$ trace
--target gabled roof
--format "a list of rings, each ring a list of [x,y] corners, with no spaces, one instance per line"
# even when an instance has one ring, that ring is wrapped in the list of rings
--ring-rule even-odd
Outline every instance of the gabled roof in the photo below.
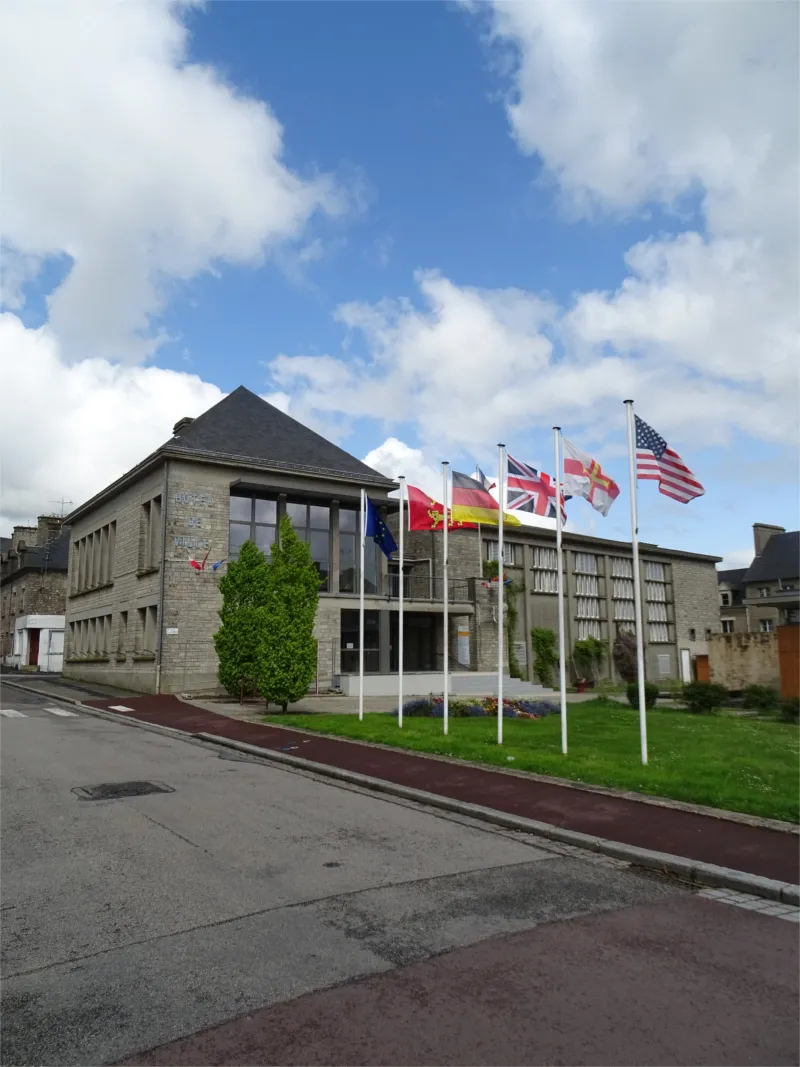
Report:
[[[755,558],[745,574],[743,581],[747,583],[778,580],[795,579],[800,578],[800,530],[772,535],[767,542],[761,555]]]
[[[266,464],[273,467],[322,475],[337,475],[390,486],[390,480],[241,385],[217,404],[179,431],[178,435],[164,445],[162,449],[170,454],[207,455],[234,460]]]
[[[733,589],[737,589],[741,587],[744,577],[747,572],[748,568],[737,568],[717,571],[717,578],[719,583],[726,583]]]

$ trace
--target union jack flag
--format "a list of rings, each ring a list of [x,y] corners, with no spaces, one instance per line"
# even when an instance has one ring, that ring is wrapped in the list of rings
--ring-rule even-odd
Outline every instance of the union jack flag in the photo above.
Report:
[[[554,481],[546,474],[529,465],[507,456],[507,509],[530,512],[534,514],[556,519]],[[566,521],[565,501],[571,498],[562,494],[561,499],[562,521]]]

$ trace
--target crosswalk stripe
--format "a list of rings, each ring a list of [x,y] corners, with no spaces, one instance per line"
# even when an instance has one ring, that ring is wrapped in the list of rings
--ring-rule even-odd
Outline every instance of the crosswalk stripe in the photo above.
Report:
[[[23,713],[13,709],[0,709],[0,715],[9,718],[24,717],[28,717]]]
[[[54,715],[64,717],[76,717],[74,712],[58,707],[44,707],[45,711]]]

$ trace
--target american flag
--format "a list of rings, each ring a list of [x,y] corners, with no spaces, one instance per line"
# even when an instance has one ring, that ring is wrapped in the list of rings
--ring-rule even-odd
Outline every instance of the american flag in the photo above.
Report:
[[[555,503],[555,486],[549,475],[543,473],[531,466],[507,456],[507,507],[509,511],[515,510],[524,511],[551,518],[556,518]],[[571,498],[562,495],[562,521],[566,521],[566,513],[564,507],[564,501]]]
[[[636,467],[638,479],[658,481],[661,493],[684,504],[695,498],[704,495],[704,488],[685,464],[679,454],[669,447],[663,438],[637,415],[635,419],[636,431]]]

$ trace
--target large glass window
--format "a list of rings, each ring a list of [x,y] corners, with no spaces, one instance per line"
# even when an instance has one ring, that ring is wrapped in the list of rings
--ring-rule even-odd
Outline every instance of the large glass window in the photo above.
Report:
[[[328,590],[330,566],[330,510],[328,506],[288,501],[286,505],[286,512],[299,538],[309,544],[312,560],[316,565],[322,580],[321,590]]]
[[[242,546],[246,540],[252,540],[268,557],[276,535],[277,513],[277,501],[273,499],[265,499],[231,495],[229,507],[229,558],[236,559]]]
[[[357,509],[340,508],[339,515],[339,564],[340,568],[339,591],[345,593],[358,593],[359,541],[359,513]],[[379,549],[370,538],[365,545],[365,593],[374,594],[378,592],[379,558]]]
[[[357,673],[359,668],[359,610],[342,609],[340,634],[341,646],[341,673]],[[375,610],[364,610],[364,673],[376,673],[380,670],[379,655],[379,612]]]

